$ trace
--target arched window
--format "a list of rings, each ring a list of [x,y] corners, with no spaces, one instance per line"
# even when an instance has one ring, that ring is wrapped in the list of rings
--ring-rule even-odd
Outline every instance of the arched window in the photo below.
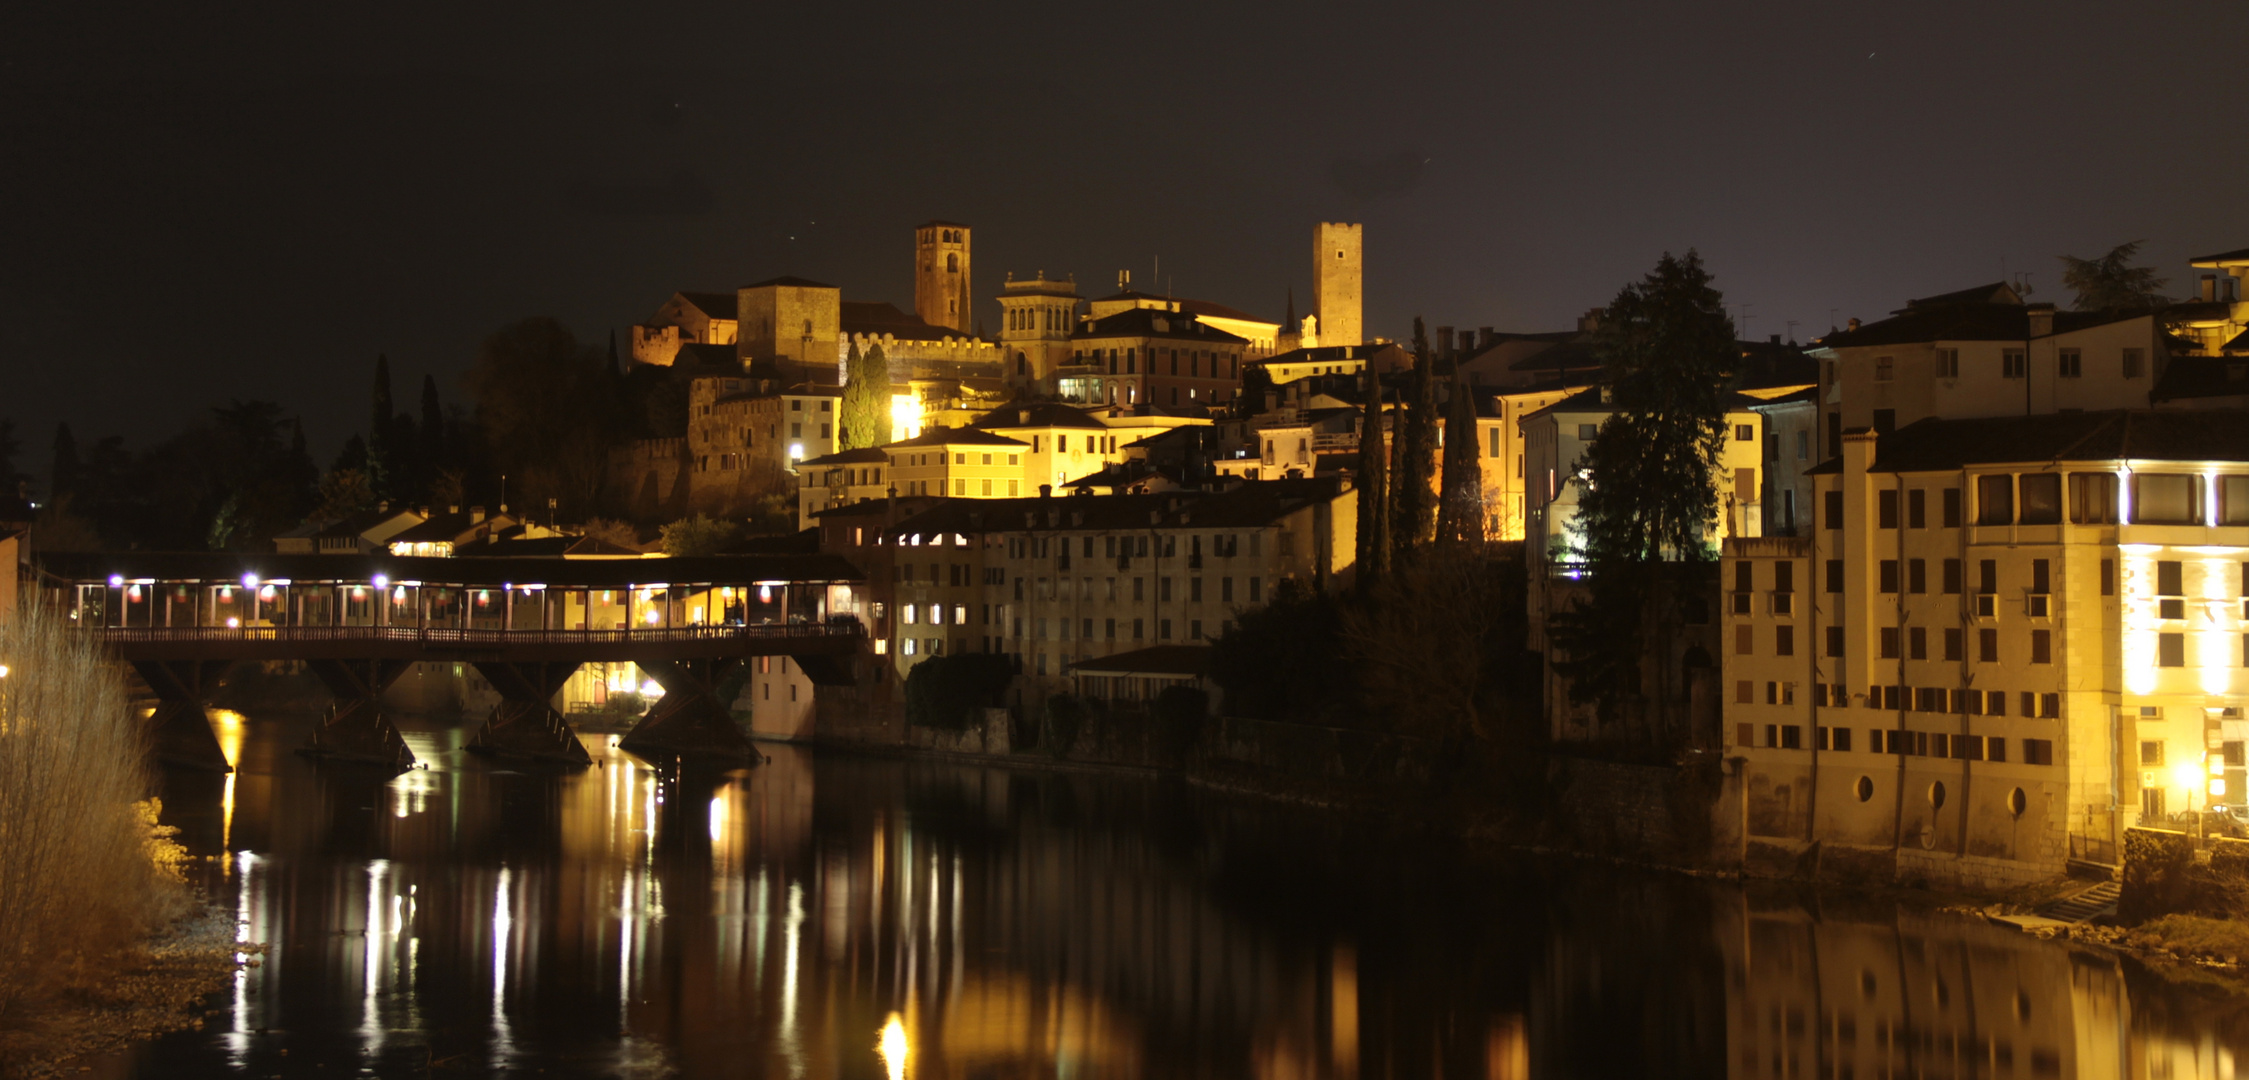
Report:
[[[958,255],[949,253],[947,257],[947,267],[948,273],[958,273]]]
[[[1027,375],[1027,359],[1024,353],[1018,352],[1016,359],[1017,375]]]

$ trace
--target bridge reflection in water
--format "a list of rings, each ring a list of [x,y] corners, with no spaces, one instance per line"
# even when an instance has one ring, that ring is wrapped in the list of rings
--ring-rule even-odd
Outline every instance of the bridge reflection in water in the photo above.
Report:
[[[1732,887],[1566,863],[1471,871],[1444,852],[1352,832],[1330,819],[1133,779],[835,758],[776,746],[769,767],[696,779],[656,772],[596,739],[598,770],[521,776],[461,763],[461,731],[409,728],[406,736],[436,769],[383,778],[315,770],[285,752],[290,725],[252,719],[230,817],[223,817],[217,778],[175,773],[166,807],[197,851],[218,852],[211,888],[273,952],[220,1002],[210,1030],[171,1036],[138,1059],[148,1076],[353,1070],[448,1075],[543,1069],[550,1075],[832,1078],[884,1076],[877,1045],[889,1015],[899,1014],[914,1077],[2141,1076],[2230,1077],[2238,1027],[2161,982],[2101,959],[1951,916],[1826,909]]]
[[[203,706],[225,666],[240,661],[303,661],[338,701],[308,751],[406,768],[415,758],[377,705],[386,688],[416,662],[472,664],[503,698],[475,740],[478,750],[591,764],[552,700],[573,671],[588,662],[634,662],[666,692],[625,742],[640,752],[754,757],[716,692],[748,657],[791,656],[816,684],[851,684],[867,642],[855,567],[829,555],[779,555],[660,559],[505,559],[123,552],[48,555],[38,569],[46,597],[135,667],[160,702],[152,719],[158,755],[173,764],[224,770]]]

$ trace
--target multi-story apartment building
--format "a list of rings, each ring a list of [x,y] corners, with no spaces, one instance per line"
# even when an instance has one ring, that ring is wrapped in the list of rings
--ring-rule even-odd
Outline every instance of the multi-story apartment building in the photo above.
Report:
[[[1858,430],[1844,436],[1842,456],[1813,470],[1820,504],[1817,524],[1796,539],[1736,539],[1723,557],[1726,754],[1741,757],[1750,843],[1796,848],[1818,841],[1826,859],[1873,863],[1907,877],[1991,885],[2051,877],[2072,857],[2114,864],[2122,828],[2220,805],[2243,806],[2249,645],[2249,418],[2237,413],[2113,411],[1921,422],[1888,433]]]
[[[887,454],[892,481],[901,495],[970,498],[1007,498],[1024,496],[1024,458],[1030,444],[975,428],[933,428],[916,437],[890,443],[880,448]]]
[[[1025,494],[1034,494],[1041,485],[1059,490],[1063,485],[1099,471],[1111,463],[1123,460],[1121,445],[1134,440],[1140,432],[1116,433],[1101,419],[1087,411],[1055,402],[1001,406],[980,417],[971,427],[1027,444],[1029,448],[1024,457]]]
[[[1336,588],[1349,582],[1356,537],[1355,498],[1347,481],[1316,479],[1235,483],[1221,491],[1179,490],[1157,494],[1003,500],[948,499],[878,529],[877,506],[822,515],[822,546],[868,567],[875,604],[872,629],[901,677],[925,657],[971,651],[1002,653],[1017,657],[1024,690],[1037,695],[1066,688],[1068,664],[1158,644],[1200,644],[1215,639],[1241,611],[1264,605],[1285,581],[1306,588]]]
[[[1908,302],[1890,318],[1829,334],[1808,351],[1818,362],[1823,458],[1840,456],[1843,433],[1858,428],[1891,431],[1925,417],[1971,418],[2118,408],[2147,408],[2166,353],[2164,317],[2149,313],[2056,311],[2050,304],[2029,304],[2007,284],[1996,283]]]
[[[1568,563],[1580,542],[1574,526],[1583,480],[1576,475],[1579,463],[1604,422],[1615,410],[1604,387],[1581,391],[1523,416],[1519,422],[1526,475],[1524,521],[1527,561],[1533,573],[1545,573],[1549,562]],[[1727,439],[1713,479],[1719,494],[1719,508],[1710,537],[1713,546],[1727,537],[1760,535],[1762,517],[1758,476],[1763,445],[1764,417],[1754,410],[1760,399],[1735,394],[1726,416]]]
[[[1183,313],[1131,307],[1106,316],[1086,319],[1072,335],[1072,363],[1059,370],[1059,394],[1066,400],[1098,405],[1208,406],[1230,402],[1238,392],[1242,364],[1248,354],[1249,341]]]
[[[799,485],[797,490],[799,530],[815,527],[817,515],[831,508],[847,506],[885,497],[891,480],[884,479],[890,460],[889,452],[880,447],[866,447],[821,456],[798,463]]]

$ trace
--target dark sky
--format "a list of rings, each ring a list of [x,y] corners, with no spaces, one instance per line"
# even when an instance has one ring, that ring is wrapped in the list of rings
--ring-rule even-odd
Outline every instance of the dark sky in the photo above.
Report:
[[[2135,239],[2184,292],[2188,255],[2249,245],[2237,57],[2249,36],[2249,8],[2233,0],[2149,4],[1485,3],[722,5],[114,4],[37,1],[0,11],[0,417],[14,418],[42,472],[55,421],[145,444],[228,397],[274,398],[305,417],[322,460],[363,424],[373,356],[389,353],[403,405],[432,371],[450,400],[480,337],[523,315],[552,314],[595,341],[648,314],[675,288],[723,289],[787,272],[910,308],[910,228],[934,216],[973,224],[978,291],[989,298],[1007,272],[1076,273],[1088,296],[1107,292],[1121,266],[1144,286],[1158,256],[1171,288],[1279,319],[1287,288],[1307,296],[1312,223],[1341,218],[1367,224],[1367,331],[1402,338],[1417,312],[1434,324],[1560,329],[1671,250],[1699,248],[1753,336],[1882,314],[1906,299],[2031,271],[2038,298],[2067,303],[2054,259]]]

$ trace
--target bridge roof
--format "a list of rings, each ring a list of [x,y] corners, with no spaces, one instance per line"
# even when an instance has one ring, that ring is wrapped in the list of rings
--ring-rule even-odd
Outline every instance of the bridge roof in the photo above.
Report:
[[[367,581],[379,574],[391,580],[468,585],[537,584],[614,588],[637,585],[781,582],[808,583],[858,582],[866,575],[842,557],[822,554],[754,555],[660,558],[574,559],[522,557],[443,558],[435,557],[207,552],[124,552],[46,553],[39,558],[39,571],[51,581],[98,582],[117,574],[129,579],[233,581],[253,573],[263,580],[320,581]]]

